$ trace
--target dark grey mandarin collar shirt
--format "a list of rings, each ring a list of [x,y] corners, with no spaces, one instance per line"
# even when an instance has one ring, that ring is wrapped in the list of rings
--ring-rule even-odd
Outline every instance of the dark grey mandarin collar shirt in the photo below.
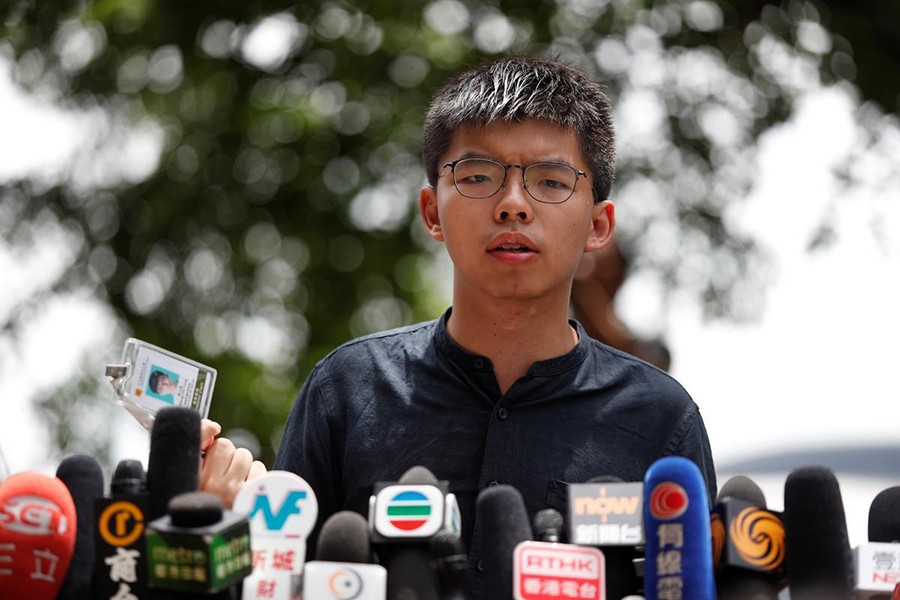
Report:
[[[715,472],[707,435],[699,410],[685,390],[665,372],[588,337],[580,324],[572,321],[580,340],[571,352],[556,358],[537,362],[503,396],[500,392],[489,359],[466,352],[451,339],[446,328],[449,309],[441,319],[359,338],[337,348],[317,365],[303,386],[291,412],[274,468],[298,473],[316,490],[319,506],[319,524],[336,511],[350,509],[366,515],[374,481],[396,481],[410,466],[426,466],[440,480],[448,480],[459,501],[464,537],[473,565],[478,563],[479,547],[476,501],[479,492],[494,483],[511,484],[521,492],[530,516],[548,506],[566,513],[566,483],[582,483],[595,476],[616,476],[626,481],[642,481],[647,468],[661,456],[678,455],[694,460],[706,478],[710,499],[716,495]],[[313,553],[315,537],[310,540],[309,555]]]

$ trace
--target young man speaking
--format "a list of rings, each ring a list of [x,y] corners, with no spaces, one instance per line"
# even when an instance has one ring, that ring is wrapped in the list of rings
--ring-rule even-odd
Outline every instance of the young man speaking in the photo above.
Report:
[[[374,481],[396,481],[408,468],[421,464],[450,485],[460,504],[464,541],[476,563],[481,543],[475,506],[478,493],[490,485],[509,484],[520,490],[530,515],[549,506],[565,512],[566,485],[603,475],[641,482],[647,468],[660,457],[679,454],[694,461],[705,475],[711,498],[715,493],[715,474],[706,432],[696,405],[680,385],[662,371],[588,337],[567,314],[573,278],[582,256],[610,244],[615,226],[614,204],[608,199],[614,175],[614,141],[609,102],[599,86],[581,72],[556,61],[511,56],[476,66],[453,79],[435,96],[424,125],[424,160],[429,184],[421,190],[419,202],[423,225],[430,236],[445,245],[453,264],[453,305],[437,320],[362,337],[339,347],[318,364],[301,389],[289,419],[274,468],[296,472],[313,486],[319,501],[319,524],[336,511],[350,509],[366,514]]]

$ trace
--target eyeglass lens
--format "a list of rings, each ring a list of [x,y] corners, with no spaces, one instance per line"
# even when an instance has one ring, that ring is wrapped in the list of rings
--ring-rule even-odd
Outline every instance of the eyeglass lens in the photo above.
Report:
[[[551,163],[535,163],[524,169],[525,186],[530,195],[539,201],[547,203],[563,203],[572,195],[578,176],[577,171],[566,165]],[[487,198],[498,192],[504,183],[505,170],[503,165],[497,162],[481,159],[464,159],[457,162],[453,171],[455,184],[461,195],[472,198]]]

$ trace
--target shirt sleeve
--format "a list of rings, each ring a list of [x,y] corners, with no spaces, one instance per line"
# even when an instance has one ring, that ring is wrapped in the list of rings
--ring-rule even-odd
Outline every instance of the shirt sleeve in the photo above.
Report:
[[[329,379],[321,363],[312,372],[302,387],[292,407],[273,469],[296,473],[310,485],[315,493],[318,505],[317,523],[307,542],[307,560],[313,558],[319,530],[323,522],[330,516],[342,508],[343,500],[340,454],[337,450],[340,445],[340,433],[336,425],[339,421],[336,413],[337,407],[330,392]]]

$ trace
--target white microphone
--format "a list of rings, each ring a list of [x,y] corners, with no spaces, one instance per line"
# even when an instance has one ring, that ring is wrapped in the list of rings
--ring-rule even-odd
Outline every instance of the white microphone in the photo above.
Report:
[[[862,544],[853,549],[854,579],[854,592],[856,600],[888,600],[900,582],[900,485],[881,491],[873,500],[870,506],[868,522],[868,543]]]
[[[244,579],[242,597],[246,600],[261,598],[281,600],[290,600],[302,574],[307,551],[307,538],[315,526],[318,514],[318,505],[316,496],[310,485],[296,474],[284,471],[271,471],[249,482],[239,491],[233,503],[233,510],[248,515],[250,527],[253,569],[252,574]]]
[[[371,556],[368,523],[361,515],[351,511],[341,511],[331,516],[322,526],[316,551],[316,559],[305,564],[303,579],[303,597],[310,600],[386,600],[387,570],[380,565],[370,564]]]

